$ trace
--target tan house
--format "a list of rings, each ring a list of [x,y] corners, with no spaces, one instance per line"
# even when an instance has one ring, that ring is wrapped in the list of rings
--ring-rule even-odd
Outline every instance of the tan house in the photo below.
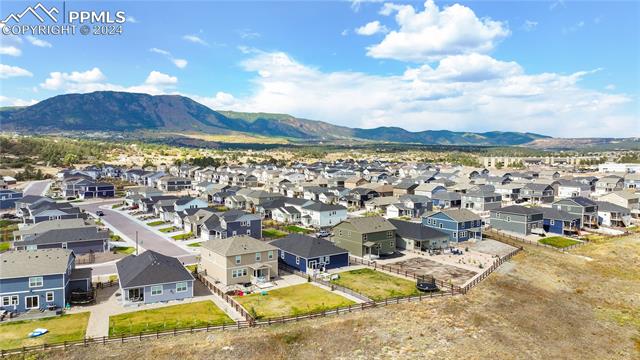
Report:
[[[357,176],[353,176],[345,180],[344,185],[345,188],[349,189],[353,189],[369,183],[370,182],[365,179]]]
[[[210,240],[202,243],[201,248],[201,256],[199,267],[201,271],[205,271],[206,275],[215,279],[226,285],[250,283],[254,284],[267,282],[271,279],[278,276],[278,249],[274,246],[246,235],[240,235],[227,238]]]

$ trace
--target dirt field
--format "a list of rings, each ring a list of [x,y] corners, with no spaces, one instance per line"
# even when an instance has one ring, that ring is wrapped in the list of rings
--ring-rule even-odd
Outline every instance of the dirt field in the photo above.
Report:
[[[640,236],[604,240],[581,247],[567,254],[548,249],[526,246],[524,250],[465,296],[448,297],[429,302],[395,305],[363,312],[247,331],[190,335],[157,340],[81,348],[66,352],[57,352],[39,356],[60,359],[102,359],[106,358],[165,359],[455,359],[640,359],[640,353],[640,246]]]
[[[410,259],[388,264],[402,266],[402,268],[416,273],[420,275],[430,275],[439,280],[447,282],[450,281],[455,285],[462,285],[478,273],[458,267],[444,264],[423,258],[412,258]],[[478,272],[482,270],[479,268]]]

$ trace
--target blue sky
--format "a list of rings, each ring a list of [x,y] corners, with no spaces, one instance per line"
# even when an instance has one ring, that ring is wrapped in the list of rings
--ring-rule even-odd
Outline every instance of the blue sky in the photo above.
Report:
[[[96,2],[66,2],[67,10],[123,10],[127,17],[121,36],[0,36],[0,105],[25,105],[62,93],[114,90],[186,95],[215,109],[278,112],[352,127],[400,126],[412,130],[442,129],[474,131],[507,130],[536,132],[556,136],[640,136],[640,2],[559,1],[387,2],[310,1],[254,2]],[[21,10],[35,2],[2,2],[0,18]],[[47,6],[62,7],[62,2],[42,2]]]

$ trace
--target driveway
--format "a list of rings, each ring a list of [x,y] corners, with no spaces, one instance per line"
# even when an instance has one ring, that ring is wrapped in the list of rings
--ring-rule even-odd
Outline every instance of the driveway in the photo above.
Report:
[[[44,195],[50,186],[51,186],[52,182],[51,180],[42,180],[40,181],[33,181],[28,184],[24,189],[23,191],[23,195],[36,195],[40,196]]]

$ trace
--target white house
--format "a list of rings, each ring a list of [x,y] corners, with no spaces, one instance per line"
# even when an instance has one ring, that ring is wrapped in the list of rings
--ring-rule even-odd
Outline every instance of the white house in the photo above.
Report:
[[[344,206],[320,203],[314,203],[316,204],[309,205],[302,208],[302,216],[301,220],[304,225],[319,228],[334,226],[347,218],[347,210]]]
[[[176,200],[174,204],[174,211],[177,212],[187,209],[196,208],[204,208],[208,206],[208,202],[204,200],[199,198],[183,197]]]
[[[581,183],[577,181],[571,180],[566,181],[562,180],[558,186],[558,198],[565,198],[581,196],[584,197],[589,197],[591,192],[591,188],[589,185]]]

